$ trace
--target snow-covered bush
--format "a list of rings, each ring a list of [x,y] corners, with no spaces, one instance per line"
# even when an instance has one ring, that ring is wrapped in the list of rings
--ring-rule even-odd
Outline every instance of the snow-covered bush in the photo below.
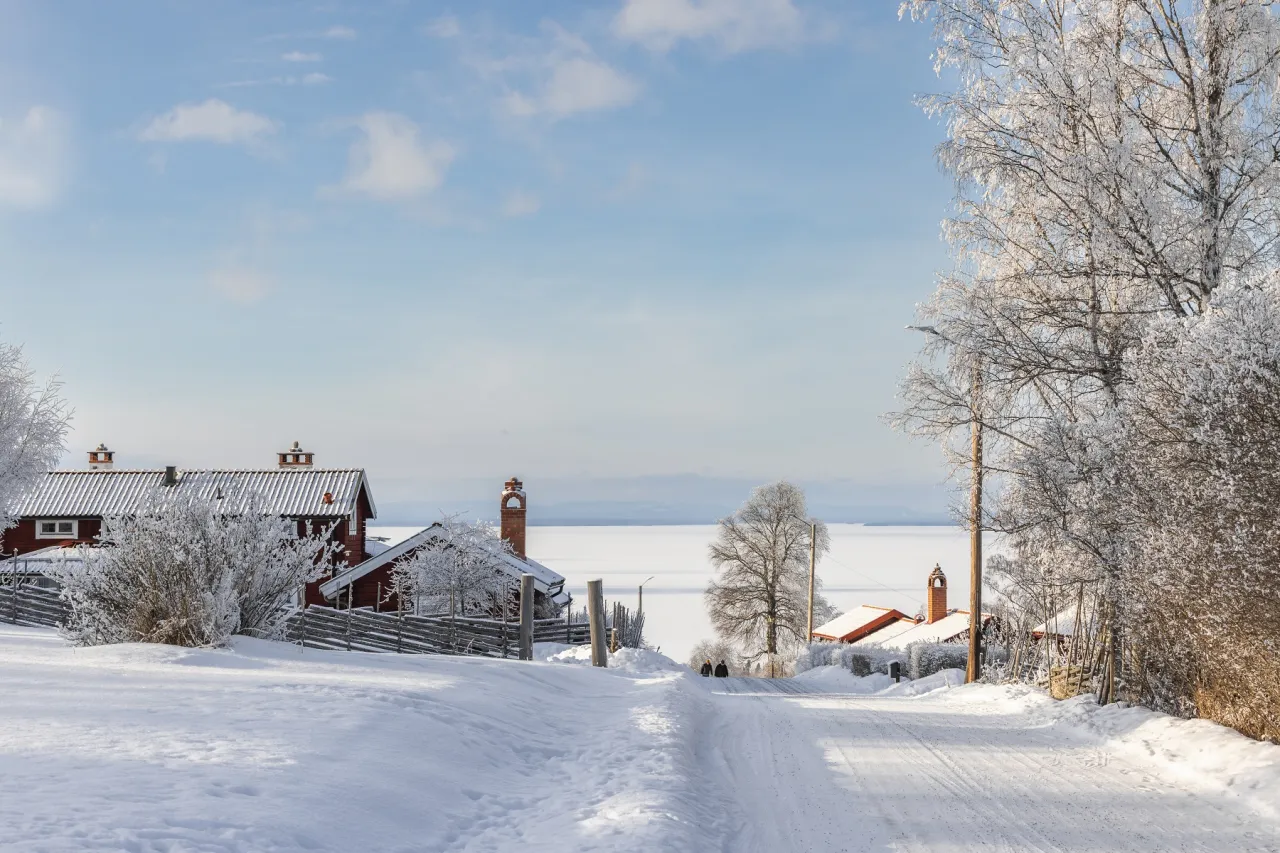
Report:
[[[901,651],[881,648],[874,646],[857,646],[849,644],[826,642],[814,642],[801,649],[795,660],[793,671],[797,674],[822,666],[838,666],[851,671],[854,675],[865,676],[875,672],[887,672],[889,663],[893,661],[903,661],[904,655]]]
[[[1125,613],[1133,647],[1145,663],[1141,687],[1147,699],[1160,709],[1181,712],[1192,710],[1257,737],[1280,740],[1280,502],[1280,273],[1247,284],[1220,288],[1210,309],[1197,319],[1157,324],[1130,360],[1135,380],[1127,395],[1126,446],[1131,449],[1120,468],[1136,521],[1133,569],[1125,576]]]
[[[518,586],[505,569],[505,559],[511,552],[511,545],[501,537],[493,525],[485,521],[467,522],[450,515],[434,526],[436,536],[408,557],[397,562],[392,569],[393,590],[404,600],[421,604],[421,612],[429,614],[490,614],[501,607],[504,596],[514,603]]]
[[[151,642],[193,647],[222,646],[236,633],[268,638],[278,636],[290,605],[303,585],[325,572],[338,547],[325,530],[299,537],[296,522],[263,512],[255,495],[235,498],[236,514],[222,513],[223,500],[161,490],[152,496],[147,510],[136,516],[104,519],[98,544],[80,547],[81,562],[70,561],[51,570],[71,610],[63,632],[78,644],[93,645],[126,642]]]
[[[968,644],[953,644],[917,642],[909,644],[906,650],[907,664],[905,674],[913,680],[923,678],[947,669],[965,669],[968,661]]]

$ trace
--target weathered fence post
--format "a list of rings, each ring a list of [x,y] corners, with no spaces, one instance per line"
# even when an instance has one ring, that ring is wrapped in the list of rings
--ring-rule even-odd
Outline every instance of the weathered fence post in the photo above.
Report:
[[[566,644],[572,644],[572,597],[570,594],[566,609]]]
[[[397,628],[396,649],[397,653],[402,653],[403,617],[403,610],[402,595],[401,591],[397,591],[396,595],[397,605]]]
[[[504,660],[508,657],[509,651],[508,626],[508,613],[509,607],[510,589],[505,585],[501,592],[502,598],[502,618],[501,647],[501,655]]]
[[[592,666],[607,667],[608,659],[602,580],[598,579],[588,581],[588,610],[592,656]]]
[[[534,575],[526,573],[521,575],[520,586],[519,660],[533,660],[533,655],[534,589]]]
[[[346,622],[346,650],[351,651],[351,627],[354,585],[348,585],[348,604]]]
[[[301,588],[301,593],[300,597],[301,603],[301,610],[299,622],[299,631],[301,644],[301,648],[305,650],[307,638],[306,629],[306,613],[307,609],[306,592],[305,583]]]

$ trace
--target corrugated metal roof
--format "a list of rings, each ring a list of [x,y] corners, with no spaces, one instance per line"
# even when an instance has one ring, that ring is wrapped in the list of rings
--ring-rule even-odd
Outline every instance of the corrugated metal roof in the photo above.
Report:
[[[239,512],[247,495],[256,494],[267,511],[283,516],[300,517],[340,517],[353,515],[362,486],[366,492],[373,518],[377,513],[362,469],[314,469],[230,470],[179,470],[177,485],[170,487],[163,486],[165,472],[161,470],[116,470],[54,471],[46,473],[18,504],[15,515],[28,518],[75,518],[129,515],[143,511],[156,497],[172,490],[194,491],[202,497],[227,499],[227,512]],[[331,493],[333,503],[324,503],[325,492]]]

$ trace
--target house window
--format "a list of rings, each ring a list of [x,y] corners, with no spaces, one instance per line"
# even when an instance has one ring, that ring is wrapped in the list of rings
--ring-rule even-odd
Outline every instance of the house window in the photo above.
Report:
[[[42,539],[73,539],[78,538],[78,520],[38,520],[37,525],[36,537]]]

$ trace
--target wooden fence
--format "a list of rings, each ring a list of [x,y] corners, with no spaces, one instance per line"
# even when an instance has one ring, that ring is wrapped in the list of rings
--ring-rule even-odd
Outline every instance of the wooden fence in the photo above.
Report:
[[[374,611],[368,608],[342,610],[318,606],[310,606],[291,615],[286,624],[286,639],[309,648],[401,653],[425,653],[475,655],[503,658],[518,658],[519,623],[469,617],[427,616]],[[533,642],[552,642],[580,645],[589,644],[589,624],[554,619],[535,621]]]
[[[59,599],[59,591],[38,586],[30,582],[20,582],[0,584],[0,621],[18,625],[42,627],[57,627],[64,621],[68,613],[68,606]]]
[[[326,607],[313,606],[293,612],[286,622],[286,640],[311,648],[377,652],[476,655],[504,658],[518,658],[518,623],[467,617],[425,616],[387,612],[377,613],[370,609],[338,610]],[[59,592],[29,582],[0,583],[0,621],[24,626],[59,627],[66,618],[70,609],[59,597]],[[580,645],[590,644],[589,624],[553,619],[535,621],[533,636],[534,642],[552,642]]]

